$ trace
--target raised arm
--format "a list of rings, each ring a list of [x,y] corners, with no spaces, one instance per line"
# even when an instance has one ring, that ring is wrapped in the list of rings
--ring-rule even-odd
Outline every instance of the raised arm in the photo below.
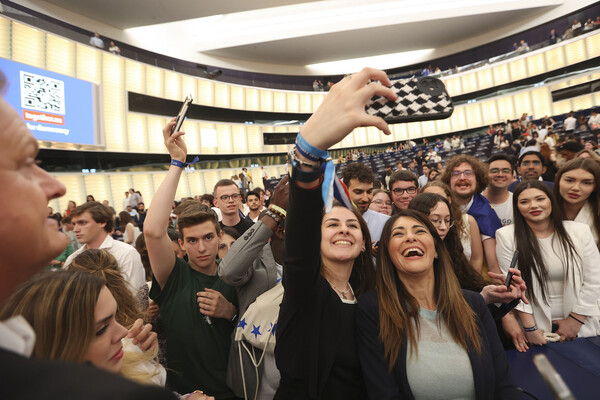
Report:
[[[174,200],[179,180],[183,170],[180,166],[171,165],[165,178],[155,193],[144,224],[144,234],[152,270],[156,280],[162,288],[166,282],[175,265],[175,258],[167,232],[172,204]],[[187,148],[182,138],[183,132],[170,133],[174,126],[176,117],[163,128],[164,142],[173,160],[185,162],[187,154]]]
[[[346,77],[334,85],[319,107],[302,128],[301,137],[307,143],[309,148],[304,150],[312,153],[314,157],[324,158],[322,153],[341,140],[357,127],[364,126],[375,126],[387,134],[391,134],[389,127],[383,119],[365,114],[365,103],[375,95],[382,95],[395,100],[396,96],[391,89],[384,86],[391,83],[383,71],[366,68],[357,73]],[[285,270],[283,282],[287,299],[294,298],[301,300],[307,287],[318,276],[321,211],[323,206],[320,187],[321,175],[319,171],[298,163],[291,174],[293,178],[297,170],[312,174],[314,178],[293,179],[290,185],[289,207],[286,225],[285,256]],[[316,163],[296,151],[296,156],[300,161]],[[307,270],[308,265],[315,268]]]

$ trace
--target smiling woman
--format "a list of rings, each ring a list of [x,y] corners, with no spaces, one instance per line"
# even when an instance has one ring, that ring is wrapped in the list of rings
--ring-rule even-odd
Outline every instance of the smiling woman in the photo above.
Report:
[[[577,337],[597,336],[600,326],[598,319],[600,311],[597,300],[600,296],[600,255],[588,226],[574,221],[563,221],[563,215],[547,185],[543,182],[530,180],[519,184],[516,188],[513,196],[514,224],[501,228],[497,233],[497,254],[500,265],[505,273],[515,250],[519,250],[518,267],[527,286],[527,296],[531,301],[531,305],[521,304],[517,307],[527,341],[531,344],[540,345],[547,343],[545,333],[553,332],[559,334],[562,340],[571,340]]]
[[[589,159],[576,158],[564,164],[558,172],[555,179],[554,194],[557,200],[559,206],[565,215],[565,219],[584,223],[589,225],[597,245],[600,246],[600,166],[596,161]]]
[[[516,390],[510,382],[506,358],[496,332],[494,323],[480,295],[469,291],[461,291],[456,277],[453,272],[450,258],[435,228],[424,214],[410,209],[392,217],[385,226],[380,243],[376,281],[376,291],[367,293],[360,299],[357,317],[357,340],[363,372],[370,398],[385,399],[400,398],[431,399],[454,398],[518,398]],[[432,373],[437,378],[435,384],[431,380]]]

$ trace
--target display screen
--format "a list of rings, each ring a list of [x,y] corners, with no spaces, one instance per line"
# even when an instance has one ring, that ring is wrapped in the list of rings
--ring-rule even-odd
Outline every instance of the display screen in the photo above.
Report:
[[[38,140],[91,145],[102,145],[98,120],[98,90],[95,84],[12,61],[0,58],[0,68],[6,77],[8,82],[4,98],[19,113],[29,129]]]

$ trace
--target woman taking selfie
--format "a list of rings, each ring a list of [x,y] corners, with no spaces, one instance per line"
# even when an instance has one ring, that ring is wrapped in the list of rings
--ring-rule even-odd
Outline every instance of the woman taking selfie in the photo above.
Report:
[[[424,214],[410,209],[391,217],[385,227],[380,241],[376,285],[377,289],[361,297],[357,314],[357,340],[360,359],[370,399],[396,399],[400,398],[431,399],[466,398],[475,399],[513,399],[519,396],[509,377],[507,360],[496,330],[496,326],[480,294],[461,290],[452,268],[452,262],[444,245],[435,228]]]
[[[596,245],[600,245],[600,166],[596,161],[591,159],[576,158],[564,164],[559,170],[555,178],[554,195],[565,219],[586,224],[590,227]]]
[[[556,205],[553,195],[543,182],[530,180],[519,184],[513,193],[514,223],[497,230],[497,255],[501,268],[505,273],[515,250],[519,250],[518,267],[527,286],[527,296],[531,304],[519,304],[517,308],[527,340],[530,344],[541,345],[546,343],[545,332],[555,332],[564,340],[597,335],[600,326],[598,319],[600,312],[598,301],[600,297],[600,255],[587,225],[571,221],[563,221],[561,210]]]
[[[340,141],[357,125],[374,124],[390,133],[384,121],[367,115],[364,110],[365,103],[375,94],[394,97],[390,89],[378,83],[367,84],[372,78],[389,84],[384,72],[365,69],[359,73],[345,78],[333,86],[321,105],[303,127],[290,156],[291,164],[285,236],[285,260],[283,278],[284,293],[276,329],[277,341],[274,355],[282,378],[274,399],[366,399],[366,393],[356,347],[355,325],[356,299],[372,287],[374,273],[368,227],[358,212],[335,203],[323,213],[324,203],[322,194],[323,176],[322,168],[327,171],[328,148]]]

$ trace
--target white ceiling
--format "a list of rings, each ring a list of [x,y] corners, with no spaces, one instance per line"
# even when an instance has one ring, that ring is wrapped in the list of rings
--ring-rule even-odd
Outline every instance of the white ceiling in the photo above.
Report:
[[[309,74],[352,72],[355,67],[335,65],[336,71],[326,71],[309,65],[336,61],[378,56],[377,60],[360,60],[378,68],[402,66],[461,51],[526,29],[590,4],[595,1],[573,0],[335,0],[312,1],[290,0],[102,0],[13,0],[18,3],[34,5],[40,11],[51,10],[50,15],[62,17],[69,22],[134,45],[175,57],[215,66],[269,72]],[[402,53],[420,50],[411,56]]]

